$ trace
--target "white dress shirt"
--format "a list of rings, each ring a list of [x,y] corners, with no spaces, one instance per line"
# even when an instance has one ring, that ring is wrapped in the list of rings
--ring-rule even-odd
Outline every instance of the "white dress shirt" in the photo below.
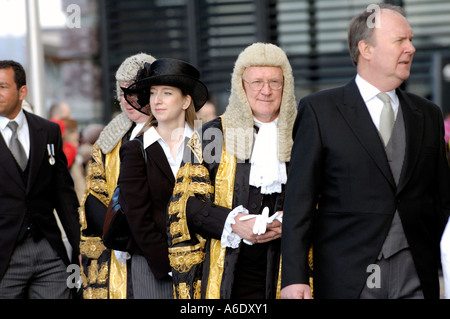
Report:
[[[358,74],[355,80],[356,84],[365,103],[373,121],[373,122],[379,131],[380,117],[383,106],[383,102],[376,95],[381,92],[381,91],[369,83],[365,80]],[[399,105],[399,99],[394,90],[385,93],[389,95],[394,113],[394,119],[396,119],[398,111]]]
[[[153,126],[145,132],[143,137],[144,149],[156,142],[160,144],[165,154],[172,171],[175,178],[182,161],[185,145],[185,141],[186,137],[190,139],[194,132],[192,128],[186,123],[185,123],[183,139],[182,140],[178,147],[177,153],[176,154],[176,158],[173,157],[170,151],[170,147],[168,145],[156,130],[157,129]]]
[[[30,137],[29,133],[28,124],[23,110],[21,110],[14,120],[18,123],[17,135],[23,147],[28,158],[29,158],[30,148]],[[0,130],[5,141],[9,148],[10,141],[12,134],[12,130],[7,126],[11,119],[4,117],[0,117]]]

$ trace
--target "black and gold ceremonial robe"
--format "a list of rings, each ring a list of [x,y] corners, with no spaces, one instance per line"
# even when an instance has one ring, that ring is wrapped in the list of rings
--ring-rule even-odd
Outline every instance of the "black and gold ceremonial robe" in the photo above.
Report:
[[[104,246],[102,238],[101,239],[104,220],[109,202],[116,187],[119,174],[120,164],[119,151],[122,144],[120,141],[110,153],[103,154],[98,146],[94,144],[87,172],[86,193],[79,210],[81,229],[80,251],[82,258],[82,299],[127,299],[127,265],[121,263],[116,259],[114,251]]]
[[[186,150],[183,162],[178,172],[173,194],[168,209],[168,222],[169,256],[174,282],[174,297],[181,299],[208,299],[231,298],[238,259],[243,243],[236,249],[222,247],[220,241],[226,219],[230,211],[239,205],[243,205],[253,214],[252,209],[260,212],[261,200],[249,205],[249,198],[263,195],[251,193],[249,184],[250,162],[241,161],[227,152],[224,144],[222,120],[220,117],[202,126],[200,130],[195,132]],[[267,245],[266,266],[266,277],[265,298],[279,298],[280,286],[280,239],[271,242]],[[284,194],[276,194],[274,211],[282,210]]]

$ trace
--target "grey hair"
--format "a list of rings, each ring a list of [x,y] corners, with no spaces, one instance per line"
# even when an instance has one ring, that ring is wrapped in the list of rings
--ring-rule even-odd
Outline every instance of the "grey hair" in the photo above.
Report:
[[[360,41],[365,41],[373,45],[376,45],[373,42],[372,35],[375,28],[374,27],[370,27],[368,22],[370,18],[374,17],[374,19],[379,18],[368,8],[368,9],[357,15],[352,19],[349,25],[348,32],[348,45],[350,56],[354,65],[357,65],[358,58],[360,54],[359,50],[358,45]],[[399,13],[403,16],[406,16],[405,10],[402,7],[384,3],[377,4],[380,10],[388,10]]]
[[[120,103],[121,95],[121,90],[120,86],[125,82],[134,82],[138,71],[144,67],[144,62],[151,63],[156,60],[154,57],[148,54],[144,53],[139,53],[129,57],[125,59],[119,67],[115,74],[116,84],[116,98]]]

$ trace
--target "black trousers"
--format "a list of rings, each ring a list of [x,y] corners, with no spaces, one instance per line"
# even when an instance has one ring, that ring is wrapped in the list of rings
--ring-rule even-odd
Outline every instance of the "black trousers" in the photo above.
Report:
[[[259,244],[249,245],[242,243],[241,245],[238,262],[236,267],[231,299],[266,299],[266,294],[267,250],[268,246],[267,244]]]

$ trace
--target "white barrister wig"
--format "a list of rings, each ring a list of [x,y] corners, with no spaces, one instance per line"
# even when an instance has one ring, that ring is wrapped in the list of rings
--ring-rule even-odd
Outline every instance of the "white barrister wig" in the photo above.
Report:
[[[254,43],[241,52],[236,60],[232,76],[231,85],[231,93],[229,99],[229,103],[223,115],[224,126],[225,130],[225,143],[227,151],[241,160],[245,160],[250,158],[253,142],[253,115],[245,93],[242,81],[242,77],[244,72],[247,67],[256,66],[274,66],[279,67],[283,70],[284,81],[283,94],[278,121],[278,159],[287,163],[290,159],[291,149],[293,144],[292,131],[297,112],[297,108],[294,91],[294,79],[290,63],[284,51],[276,45],[268,43]],[[242,143],[243,139],[249,142]]]
[[[104,154],[110,153],[132,126],[132,122],[123,111],[109,122],[102,131],[96,143]],[[136,78],[137,72],[144,67],[144,63],[151,63],[156,60],[153,56],[143,53],[139,53],[125,59],[119,67],[115,74],[116,82],[116,97],[117,101],[121,102],[121,85],[130,85]]]

